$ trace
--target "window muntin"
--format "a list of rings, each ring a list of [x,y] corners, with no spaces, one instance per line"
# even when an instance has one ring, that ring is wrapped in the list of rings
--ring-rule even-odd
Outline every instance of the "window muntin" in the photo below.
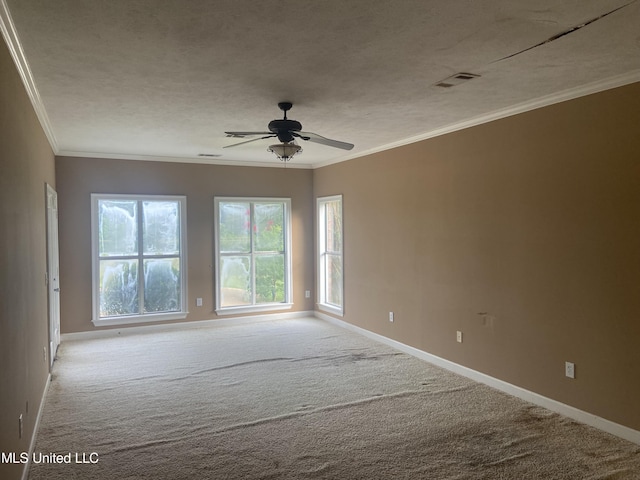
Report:
[[[318,238],[318,302],[319,308],[342,316],[343,310],[343,237],[342,196],[332,196],[317,198]]]
[[[233,198],[215,197],[216,251],[216,312],[221,313],[234,313],[291,308],[290,213],[290,199],[254,198]]]
[[[186,197],[111,195],[93,194],[92,199],[93,253],[94,277],[93,281],[94,325],[110,325],[182,318],[186,316]]]

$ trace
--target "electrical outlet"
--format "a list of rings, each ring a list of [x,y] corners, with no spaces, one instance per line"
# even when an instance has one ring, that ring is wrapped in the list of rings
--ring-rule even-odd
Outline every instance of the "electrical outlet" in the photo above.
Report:
[[[394,312],[389,312],[389,322],[394,322]]]
[[[203,305],[203,299],[201,297],[197,297],[199,298],[196,298],[196,306],[198,307],[202,307]]]
[[[46,347],[43,347],[43,358],[45,365],[47,362],[47,351]]]
[[[462,343],[462,333],[461,331],[457,331],[456,334],[456,340],[458,343]]]
[[[575,379],[575,364],[571,362],[565,362],[565,373],[566,377],[570,378]]]
[[[309,298],[311,297],[311,293],[310,290],[306,290],[305,293],[305,298]]]

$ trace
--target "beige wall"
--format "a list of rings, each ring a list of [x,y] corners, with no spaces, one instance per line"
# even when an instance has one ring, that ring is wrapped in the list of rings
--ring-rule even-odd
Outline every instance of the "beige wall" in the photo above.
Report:
[[[42,351],[48,344],[48,328],[47,291],[45,283],[46,261],[46,221],[45,182],[55,187],[54,155],[42,130],[4,42],[0,43],[0,296],[0,452],[22,452],[28,450],[48,373],[48,366]],[[22,466],[0,463],[0,479],[21,478]],[[22,413],[24,421],[23,438],[19,438],[18,419]]]
[[[313,299],[304,299],[304,290],[314,290],[313,260],[313,226],[312,171],[307,169],[259,168],[173,163],[57,157],[56,172],[59,194],[62,333],[89,331],[96,329],[91,322],[91,229],[90,194],[95,193],[187,195],[188,293],[189,314],[185,321],[216,319],[214,291],[213,250],[213,200],[214,196],[245,196],[288,197],[292,200],[293,238],[292,266],[293,270],[294,304],[292,311],[313,311]],[[196,297],[203,297],[203,307],[196,307]]]
[[[314,170],[314,196],[343,194],[345,237],[345,321],[640,431],[640,149],[640,84],[634,84],[396,149]],[[564,377],[564,361],[576,362],[576,380]],[[456,343],[456,330],[464,332],[463,344]],[[395,311],[395,323],[388,322],[388,311]],[[488,312],[486,326],[479,312]]]

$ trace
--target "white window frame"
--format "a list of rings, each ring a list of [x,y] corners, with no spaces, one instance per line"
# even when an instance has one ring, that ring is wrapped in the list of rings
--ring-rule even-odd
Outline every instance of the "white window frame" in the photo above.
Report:
[[[316,202],[317,222],[317,246],[318,250],[317,261],[317,305],[320,310],[343,317],[344,311],[344,230],[343,199],[342,195],[332,195],[334,196],[318,197]],[[342,274],[341,282],[342,296],[342,300],[341,305],[336,305],[327,301],[327,294],[326,283],[327,277],[325,257],[329,253],[336,255],[340,254],[340,262]],[[327,249],[327,232],[326,211],[325,207],[326,203],[340,201],[340,215],[342,220],[341,225],[340,237],[342,241],[340,252],[329,252]]]
[[[228,197],[214,197],[214,215],[215,237],[214,255],[215,261],[215,282],[216,314],[221,315],[226,315],[267,312],[291,309],[293,305],[292,264],[291,256],[292,244],[291,199],[278,197]],[[253,203],[282,203],[284,207],[284,242],[285,298],[284,302],[267,303],[225,307],[221,306],[220,260],[221,256],[219,244],[219,206],[221,202],[251,203],[253,211]],[[252,268],[252,282],[255,282],[254,270]],[[252,238],[251,255],[253,259],[253,234]]]
[[[92,323],[96,326],[124,325],[141,323],[184,319],[189,313],[187,309],[188,302],[187,281],[187,231],[186,196],[148,195],[104,194],[91,194],[92,261]],[[174,312],[152,313],[141,313],[128,315],[107,317],[100,317],[100,294],[99,290],[100,280],[100,268],[98,228],[98,204],[100,200],[145,201],[178,201],[180,208],[180,263],[180,310]],[[141,247],[142,231],[138,228],[138,240]],[[139,247],[139,258],[142,259],[142,248]],[[139,261],[141,269],[144,262]]]

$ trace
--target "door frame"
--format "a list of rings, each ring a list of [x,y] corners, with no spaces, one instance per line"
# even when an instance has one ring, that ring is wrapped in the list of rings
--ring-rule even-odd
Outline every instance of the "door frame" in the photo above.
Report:
[[[47,270],[48,314],[49,346],[49,369],[52,369],[60,341],[60,297],[59,264],[58,210],[57,193],[51,185],[45,183],[46,213]]]

